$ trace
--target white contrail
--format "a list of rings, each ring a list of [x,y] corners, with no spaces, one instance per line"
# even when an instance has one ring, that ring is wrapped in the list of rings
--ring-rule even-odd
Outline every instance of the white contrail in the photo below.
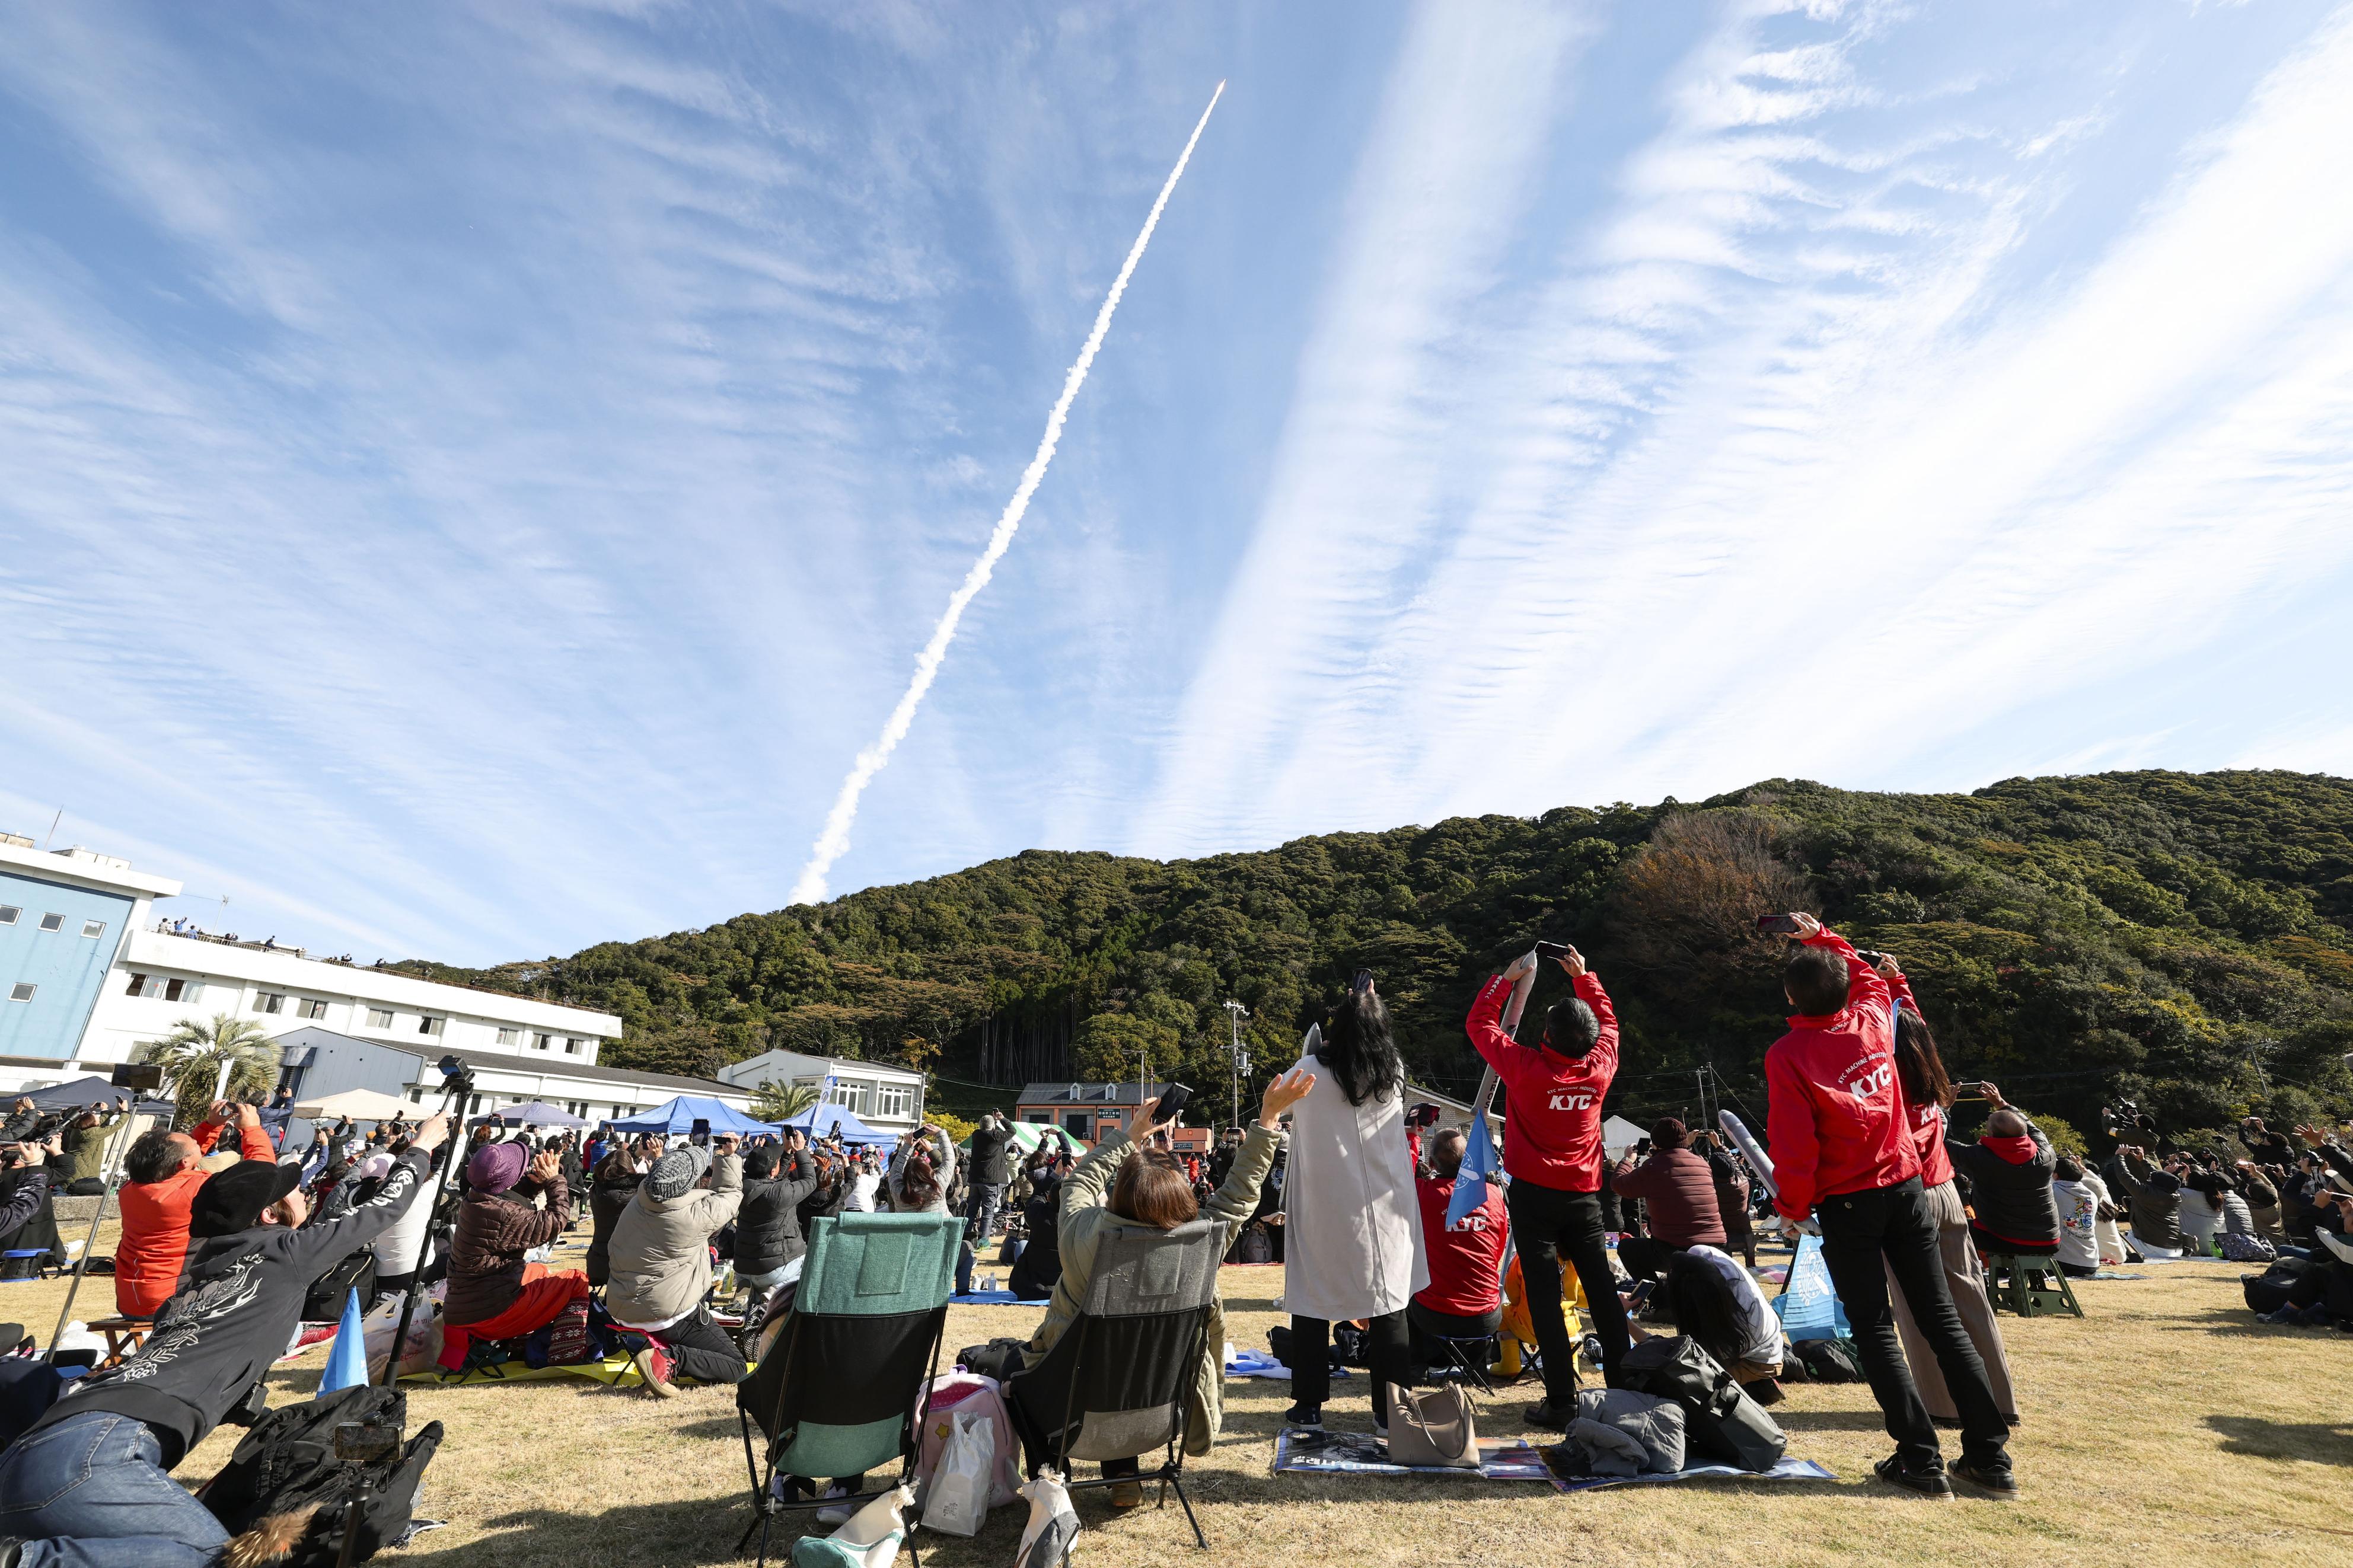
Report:
[[[919,656],[913,679],[873,743],[860,753],[845,780],[788,900],[793,904],[815,903],[825,898],[827,873],[849,845],[849,833],[861,795],[908,731],[918,707],[934,681],[966,607],[990,579],[997,563],[1006,552],[1052,458],[1068,414],[1104,339],[1117,306],[1226,84],[1221,79],[1162,188],[1098,312],[1091,331],[1048,417],[1039,444],[982,552],[951,598],[932,636]]]

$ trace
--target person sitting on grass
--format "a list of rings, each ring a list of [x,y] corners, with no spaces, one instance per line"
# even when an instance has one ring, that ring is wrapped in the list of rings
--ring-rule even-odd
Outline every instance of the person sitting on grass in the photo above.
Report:
[[[1620,1196],[1642,1199],[1650,1229],[1648,1237],[1621,1239],[1620,1257],[1636,1280],[1654,1279],[1678,1252],[1695,1244],[1723,1247],[1728,1236],[1719,1205],[1715,1173],[1704,1155],[1692,1151],[1690,1134],[1682,1120],[1669,1115],[1654,1124],[1650,1135],[1611,1170],[1611,1186]]]
[[[505,1341],[530,1334],[588,1295],[590,1285],[581,1270],[551,1270],[545,1264],[527,1261],[526,1253],[554,1241],[569,1223],[569,1205],[556,1155],[543,1153],[526,1163],[526,1150],[513,1142],[480,1143],[463,1169],[468,1193],[459,1207],[448,1262],[442,1367],[453,1371],[464,1365],[471,1340]],[[545,1207],[534,1206],[533,1199],[544,1196]]]
[[[1725,1251],[1702,1243],[1677,1254],[1667,1267],[1661,1291],[1679,1332],[1694,1340],[1763,1405],[1779,1404],[1784,1395],[1778,1380],[1784,1363],[1784,1341],[1779,1320],[1746,1268]]]
[[[1482,1204],[1453,1223],[1448,1220],[1468,1142],[1461,1128],[1447,1128],[1433,1135],[1428,1148],[1429,1172],[1417,1176],[1416,1185],[1430,1283],[1412,1297],[1406,1310],[1410,1363],[1419,1383],[1432,1364],[1440,1341],[1482,1342],[1495,1334],[1502,1320],[1501,1274],[1508,1237],[1508,1220],[1500,1186],[1488,1183]]]
[[[2180,1229],[2181,1184],[2178,1175],[2151,1163],[2147,1149],[2138,1145],[2118,1145],[2104,1173],[2110,1187],[2125,1195],[2130,1217],[2130,1243],[2146,1259],[2170,1260],[2182,1257],[2186,1241]]]
[[[714,1321],[705,1300],[712,1288],[711,1241],[737,1215],[743,1200],[743,1165],[733,1135],[719,1135],[710,1149],[691,1142],[670,1149],[654,1165],[612,1230],[606,1305],[617,1322],[645,1334],[651,1342],[633,1358],[645,1386],[658,1397],[675,1397],[678,1375],[710,1384],[739,1384],[747,1373],[746,1359]]]
[[[1211,1245],[1219,1256],[1256,1207],[1261,1185],[1280,1145],[1279,1118],[1314,1088],[1314,1075],[1294,1068],[1268,1084],[1260,1113],[1225,1181],[1205,1209],[1198,1208],[1184,1171],[1171,1153],[1145,1147],[1162,1128],[1151,1120],[1155,1101],[1138,1106],[1124,1129],[1100,1141],[1065,1181],[1059,1243],[1062,1268],[1045,1317],[1022,1353],[1024,1367],[1037,1367],[1079,1317],[1080,1304],[1087,1296],[1103,1227],[1114,1224],[1140,1224],[1168,1231],[1203,1215],[1217,1223],[1219,1234]],[[1222,1424],[1222,1308],[1212,1306],[1195,1380],[1183,1451],[1196,1456],[1208,1452]],[[1143,1497],[1136,1459],[1103,1460],[1106,1478],[1131,1478],[1111,1489],[1111,1506],[1122,1512],[1141,1506]],[[1022,1437],[1032,1475],[1051,1459],[1050,1436],[1029,1425],[1022,1402],[1009,1398],[1007,1405]]]
[[[224,1126],[234,1125],[244,1161],[272,1163],[276,1155],[254,1107],[219,1101],[192,1134],[154,1129],[133,1140],[124,1162],[125,1181],[117,1193],[122,1231],[116,1250],[115,1294],[118,1313],[132,1318],[152,1318],[176,1289],[188,1247],[190,1213],[196,1193],[211,1173],[201,1163]]]
[[[0,1456],[0,1528],[10,1535],[5,1561],[21,1568],[91,1568],[103,1563],[144,1568],[202,1568],[223,1562],[271,1561],[247,1537],[236,1542],[204,1504],[167,1474],[257,1388],[293,1336],[311,1282],[374,1239],[417,1198],[428,1154],[448,1134],[444,1118],[427,1119],[375,1198],[336,1222],[311,1225],[297,1166],[248,1160],[205,1180],[190,1205],[185,1280],[139,1351],[121,1365],[73,1380],[40,1419]]]

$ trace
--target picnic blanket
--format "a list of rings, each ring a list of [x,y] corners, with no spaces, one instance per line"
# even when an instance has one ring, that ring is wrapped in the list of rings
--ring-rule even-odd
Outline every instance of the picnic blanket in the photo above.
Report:
[[[1385,1441],[1368,1434],[1285,1430],[1279,1435],[1272,1469],[1277,1473],[1392,1476],[1426,1475],[1467,1478],[1473,1475],[1489,1481],[1536,1481],[1562,1487],[1537,1448],[1524,1441],[1481,1443],[1482,1464],[1477,1471],[1444,1467],[1410,1467],[1390,1462]]]
[[[1291,1369],[1267,1352],[1252,1350],[1234,1350],[1229,1347],[1224,1362],[1224,1373],[1229,1377],[1258,1378],[1290,1381],[1292,1376]],[[1335,1366],[1331,1374],[1335,1379],[1353,1375],[1347,1368]]]
[[[974,1305],[1023,1304],[1031,1305],[1044,1305],[1051,1297],[1044,1296],[1024,1299],[1008,1289],[979,1290],[950,1296],[951,1304]]]
[[[1694,1465],[1674,1473],[1648,1473],[1629,1477],[1604,1476],[1553,1477],[1560,1491],[1574,1492],[1608,1487],[1643,1484],[1669,1484],[1700,1479],[1717,1479],[1762,1481],[1835,1480],[1835,1473],[1818,1462],[1784,1457],[1769,1471],[1758,1473],[1723,1464]]]

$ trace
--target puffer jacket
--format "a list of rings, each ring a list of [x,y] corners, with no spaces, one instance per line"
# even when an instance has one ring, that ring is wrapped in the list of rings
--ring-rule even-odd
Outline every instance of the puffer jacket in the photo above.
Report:
[[[711,1238],[737,1215],[743,1200],[741,1155],[730,1153],[712,1158],[711,1188],[691,1188],[673,1199],[656,1199],[643,1184],[617,1220],[609,1243],[609,1274],[606,1300],[613,1318],[627,1326],[644,1328],[666,1326],[694,1311],[712,1288]]]
[[[1103,1227],[1117,1221],[1107,1205],[1107,1193],[1132,1145],[1124,1129],[1101,1140],[1062,1184],[1062,1208],[1059,1231],[1061,1271],[1041,1323],[1024,1351],[1025,1366],[1037,1367],[1079,1315],[1078,1304],[1087,1294]],[[1258,1208],[1260,1189],[1282,1144],[1281,1134],[1253,1122],[1226,1181],[1198,1212],[1220,1226],[1215,1244],[1221,1258],[1230,1247],[1235,1235]],[[1225,1338],[1221,1300],[1211,1306],[1183,1448],[1194,1456],[1208,1452],[1222,1424],[1222,1349]]]
[[[1969,1178],[1977,1227],[1996,1239],[2033,1247],[2055,1247],[2060,1239],[2060,1220],[2052,1184],[2057,1156],[2047,1136],[2030,1120],[2027,1124],[2032,1152],[2024,1161],[2012,1161],[1989,1143],[1947,1140],[1945,1145],[1957,1173]]]
[[[738,1275],[765,1274],[784,1267],[806,1252],[806,1243],[798,1223],[797,1206],[817,1189],[817,1177],[813,1161],[806,1152],[797,1151],[787,1156],[787,1163],[775,1177],[744,1180],[741,1206],[736,1218],[733,1258]]]
[[[1704,1156],[1684,1148],[1659,1148],[1638,1167],[1630,1155],[1618,1163],[1611,1174],[1611,1185],[1622,1196],[1643,1200],[1651,1236],[1671,1247],[1725,1246],[1726,1234],[1718,1204],[1714,1173]]]
[[[553,1241],[570,1223],[568,1194],[560,1176],[542,1186],[528,1177],[503,1194],[470,1192],[459,1205],[451,1246],[445,1320],[458,1326],[487,1321],[512,1307],[521,1291],[525,1269],[524,1253]],[[531,1198],[543,1193],[547,1207],[532,1207]]]

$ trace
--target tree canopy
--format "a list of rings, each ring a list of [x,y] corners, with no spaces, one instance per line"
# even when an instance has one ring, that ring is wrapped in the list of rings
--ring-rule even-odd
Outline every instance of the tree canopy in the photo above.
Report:
[[[1205,1108],[1227,1103],[1229,997],[1245,1005],[1254,1083],[1281,1068],[1360,965],[1376,971],[1413,1076],[1434,1088],[1467,1094],[1480,1073],[1461,1026],[1480,980],[1540,935],[1577,943],[1617,1000],[1626,1036],[1613,1110],[1641,1120],[1697,1109],[1693,1068],[1711,1065],[1754,1119],[1764,1110],[1759,1062],[1782,1026],[1778,944],[1755,933],[1756,913],[1798,906],[1905,963],[1956,1075],[1996,1079],[2012,1100],[2094,1129],[2105,1099],[2129,1094],[2179,1127],[2213,1126],[2246,1110],[2305,1120],[2353,1100],[2353,782],[2278,772],[2137,773],[2006,781],[1967,795],[1875,795],[1775,779],[1704,802],[1555,810],[1301,839],[1272,849],[1166,863],[1088,852],[1030,851],[940,878],[487,972],[412,963],[409,971],[610,1010],[626,1023],[608,1064],[702,1074],[772,1047],[911,1062],[977,1082],[1152,1073],[1195,1083]]]

